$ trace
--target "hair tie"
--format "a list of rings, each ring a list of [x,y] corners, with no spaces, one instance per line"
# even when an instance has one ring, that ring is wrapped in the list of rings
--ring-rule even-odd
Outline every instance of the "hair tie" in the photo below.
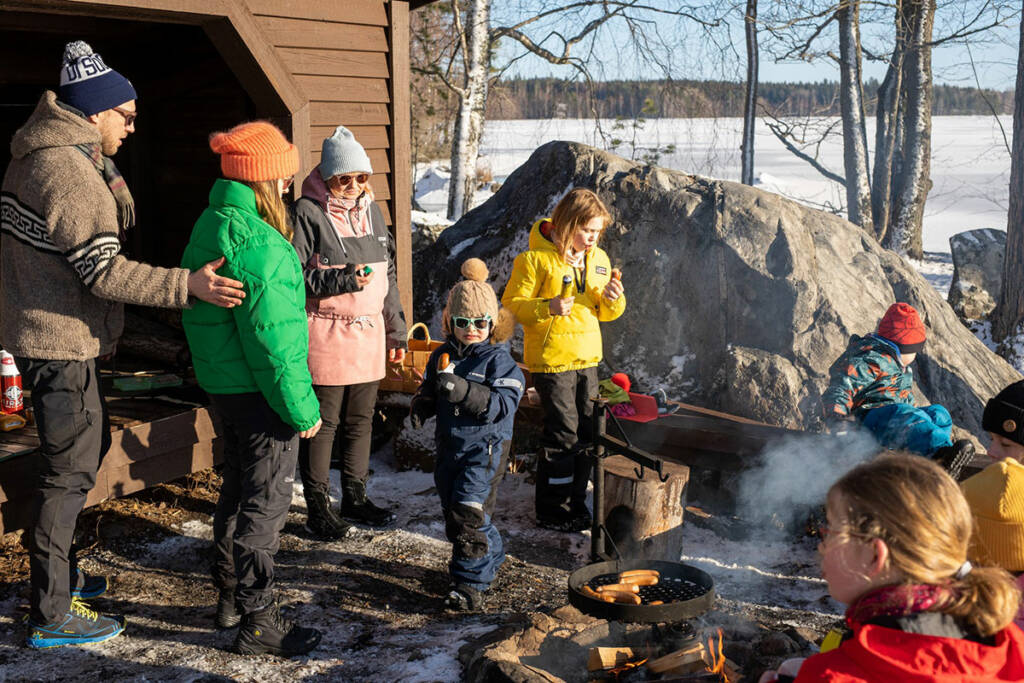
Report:
[[[965,560],[959,568],[954,575],[954,579],[959,580],[963,579],[972,571],[973,567],[970,561]]]

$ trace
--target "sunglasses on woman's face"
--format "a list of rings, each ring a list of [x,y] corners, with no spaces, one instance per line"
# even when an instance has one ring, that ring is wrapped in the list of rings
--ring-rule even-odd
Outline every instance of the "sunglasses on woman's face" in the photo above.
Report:
[[[354,175],[344,175],[334,176],[331,180],[331,182],[345,188],[355,182],[359,184],[364,184],[369,180],[369,175],[364,173]]]
[[[491,320],[489,315],[480,318],[452,317],[456,328],[465,329],[471,325],[480,330],[484,330],[489,327]]]

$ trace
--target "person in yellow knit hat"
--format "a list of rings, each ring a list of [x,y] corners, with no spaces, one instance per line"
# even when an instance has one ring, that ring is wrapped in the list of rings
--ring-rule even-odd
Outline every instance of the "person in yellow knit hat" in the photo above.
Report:
[[[612,217],[595,192],[579,188],[571,190],[556,206],[551,217],[535,222],[529,235],[529,250],[518,255],[501,301],[524,327],[524,358],[544,410],[543,447],[538,458],[535,511],[539,526],[562,531],[577,531],[590,527],[591,517],[585,503],[590,464],[585,452],[591,435],[592,398],[598,394],[597,366],[604,356],[599,322],[616,320],[627,306],[621,280],[613,275],[608,256],[597,244]]]
[[[1024,463],[1020,462],[1024,454],[1024,381],[1019,381],[1006,387],[987,403],[983,416],[983,427],[993,439],[987,453],[1001,459],[963,482],[961,488],[970,506],[975,522],[969,557],[974,563],[998,566],[1016,575],[1018,586],[1024,590]],[[1024,605],[1014,622],[1024,629]]]

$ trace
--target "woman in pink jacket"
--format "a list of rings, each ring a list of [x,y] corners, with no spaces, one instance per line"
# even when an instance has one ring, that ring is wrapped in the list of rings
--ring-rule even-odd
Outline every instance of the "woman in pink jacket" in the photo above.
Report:
[[[340,125],[323,144],[320,163],[302,184],[302,196],[295,205],[293,245],[303,266],[307,295],[306,311],[309,328],[309,367],[320,404],[323,427],[300,453],[300,468],[308,511],[307,528],[314,536],[327,540],[343,537],[350,527],[344,520],[382,527],[395,519],[393,513],[374,504],[366,495],[373,415],[379,382],[384,377],[386,362],[402,362],[406,348],[406,324],[396,280],[394,241],[376,204],[369,181],[373,170],[367,153],[346,128]],[[342,471],[342,500],[340,517],[330,508],[329,471],[333,451],[338,450]]]

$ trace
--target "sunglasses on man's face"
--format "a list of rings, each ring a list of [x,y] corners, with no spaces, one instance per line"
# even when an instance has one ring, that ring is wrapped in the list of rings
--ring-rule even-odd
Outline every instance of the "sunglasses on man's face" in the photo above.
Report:
[[[354,182],[360,184],[365,184],[369,178],[369,174],[361,173],[363,174],[351,175],[346,175],[334,176],[331,180],[332,183],[344,187],[350,186]]]
[[[133,126],[138,115],[136,111],[123,110],[117,107],[113,107],[112,110],[123,116],[125,128]]]
[[[471,325],[480,330],[484,330],[489,327],[491,320],[489,315],[480,318],[452,317],[456,328],[465,329],[471,326]]]

